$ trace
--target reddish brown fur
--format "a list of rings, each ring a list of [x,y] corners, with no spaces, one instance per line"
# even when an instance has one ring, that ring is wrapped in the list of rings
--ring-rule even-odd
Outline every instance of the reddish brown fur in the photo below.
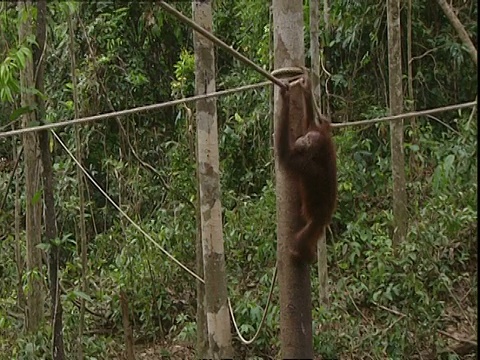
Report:
[[[324,232],[326,227],[330,222],[336,205],[337,191],[336,158],[335,147],[333,142],[330,123],[324,118],[319,119],[320,123],[318,126],[315,122],[311,84],[306,74],[301,82],[304,100],[306,132],[294,142],[290,140],[289,129],[289,92],[286,88],[281,90],[281,95],[283,99],[283,109],[276,137],[276,148],[280,164],[296,180],[302,207],[301,211],[303,223],[301,228],[296,235],[295,241],[291,248],[291,252],[296,260],[311,263],[316,261],[316,245],[319,238]]]

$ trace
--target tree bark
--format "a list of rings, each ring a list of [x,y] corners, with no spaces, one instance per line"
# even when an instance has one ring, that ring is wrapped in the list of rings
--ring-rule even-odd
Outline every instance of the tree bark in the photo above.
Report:
[[[20,183],[20,171],[15,171],[15,193],[14,216],[15,242],[15,260],[17,271],[17,305],[20,309],[25,308],[26,304],[26,300],[25,295],[22,284],[23,284],[24,262],[21,252],[21,235],[20,231],[21,215]],[[20,161],[20,157],[23,152],[23,146],[19,152],[17,149],[16,138],[12,138],[13,154],[13,158],[18,160],[16,162]]]
[[[462,42],[467,49],[475,65],[478,66],[477,57],[477,51],[473,43],[464,27],[449,4],[444,0],[436,0],[444,12],[451,24],[455,29]]]
[[[393,243],[395,247],[406,239],[408,216],[406,206],[406,194],[403,139],[404,134],[403,120],[391,121],[390,126],[392,166],[393,186],[393,210],[394,222]],[[387,0],[388,51],[389,75],[389,92],[390,114],[393,115],[401,114],[403,110],[402,72],[401,55],[400,0]]]
[[[197,328],[196,335],[197,333],[196,346],[196,355],[198,359],[203,359],[207,357],[208,353],[208,335],[205,300],[205,285],[198,280],[196,280],[197,299],[196,320]],[[200,208],[200,191],[199,186],[200,182],[198,170],[196,176],[198,181],[197,192],[196,217],[197,228],[196,241],[196,273],[204,279],[203,247],[202,249],[202,230]],[[197,156],[198,158],[198,151],[196,151]]]
[[[207,358],[209,346],[208,345],[208,334],[206,314],[205,293],[205,286],[201,281],[196,280],[197,299],[196,318],[197,327],[196,332],[197,337],[196,342],[196,355],[197,359],[202,359]],[[205,278],[204,273],[203,248],[202,233],[201,211],[200,178],[199,169],[197,165],[196,169],[197,189],[197,196],[195,214],[196,212],[196,225],[197,229],[196,236],[196,269],[197,273],[200,277]],[[194,147],[195,151],[194,155],[194,161],[197,161],[199,152],[198,151],[198,143],[194,141]],[[192,1],[192,15],[195,11],[195,1]],[[196,133],[198,133],[198,124],[194,125]]]
[[[277,206],[277,254],[279,281],[281,357],[293,359],[313,358],[312,322],[311,303],[311,288],[309,266],[305,264],[295,264],[292,260],[289,250],[289,242],[293,240],[296,232],[299,228],[300,201],[294,180],[280,167],[277,155],[275,159]],[[274,69],[296,66],[304,66],[303,9],[303,2],[299,0],[273,0],[274,41]],[[303,119],[303,104],[300,86],[291,88],[290,113],[290,119]],[[277,131],[282,109],[281,99],[278,87],[275,87],[275,131]],[[301,134],[301,121],[296,121],[290,128],[293,137]]]
[[[86,294],[88,290],[87,277],[87,268],[88,264],[87,257],[87,241],[85,217],[84,177],[81,169],[77,165],[77,181],[79,200],[79,216],[78,220],[79,238],[80,246],[76,246],[80,251],[82,270],[81,288],[82,292]],[[71,62],[72,91],[74,107],[74,118],[80,118],[79,110],[77,89],[76,66],[75,46],[74,37],[74,25],[72,19],[72,15],[69,10],[67,17],[69,34],[69,47]],[[78,359],[83,360],[84,355],[83,352],[83,337],[85,322],[85,300],[82,296],[80,299],[80,316],[79,323],[78,346]],[[82,164],[82,144],[80,132],[81,125],[75,125],[76,158]]]
[[[319,0],[310,0],[309,8],[310,34],[311,71],[312,85],[315,99],[320,109],[321,88],[319,76],[320,72],[320,50],[319,33],[320,35],[319,26]]]
[[[216,359],[233,358],[229,312],[227,302],[227,290],[221,210],[218,139],[216,99],[212,98],[198,101],[196,105],[198,158],[197,162],[199,178],[200,196],[200,212],[203,247],[203,256],[208,337],[210,357]],[[195,66],[195,88],[196,95],[211,93],[215,91],[215,61],[213,44],[195,31],[194,36]],[[211,0],[193,1],[193,15],[195,22],[207,30],[212,32],[212,11]]]
[[[33,333],[37,331],[43,319],[43,313],[44,297],[42,285],[42,251],[37,247],[41,242],[41,229],[42,204],[40,196],[40,185],[41,163],[37,132],[23,134],[23,139],[25,162],[26,206],[26,229],[27,261],[28,283],[26,315],[26,331]],[[32,110],[23,115],[22,127],[27,127],[36,120],[35,109],[35,97],[32,91],[35,85],[33,63],[32,58],[27,58],[24,69],[20,72],[21,94],[21,107],[28,107]],[[19,43],[26,42],[27,37],[33,34],[32,23],[32,4],[30,0],[20,0],[18,4],[19,12]]]
[[[120,301],[122,316],[122,321],[124,332],[124,338],[126,350],[126,354],[125,355],[127,360],[135,360],[134,347],[133,332],[129,317],[129,311],[128,300],[125,292],[122,288],[120,291]]]
[[[311,64],[311,75],[314,98],[321,112],[321,89],[319,76],[320,72],[320,59],[319,50],[320,46],[319,39],[319,0],[310,0],[310,42]],[[321,305],[327,305],[328,301],[328,273],[326,237],[326,231],[324,231],[322,236],[318,240],[317,246],[318,264],[318,279],[319,301]]]
[[[49,144],[49,133],[47,130],[39,131],[39,143],[43,169],[42,173],[44,206],[45,236],[50,245],[49,258],[49,268],[51,307],[51,319],[53,330],[53,339],[52,358],[55,360],[62,360],[65,358],[63,336],[63,310],[60,298],[59,284],[58,277],[60,248],[55,242],[57,235],[57,229],[54,196],[54,184],[52,164],[52,159]],[[46,44],[46,39],[47,7],[46,0],[39,0],[37,3],[37,46],[34,52],[34,58],[36,73],[36,87],[40,93],[44,94],[44,64]],[[45,103],[42,96],[36,96],[37,108],[37,118],[41,123],[45,123]]]
[[[407,61],[407,73],[408,95],[408,99],[410,102],[409,108],[408,106],[409,111],[415,111],[415,100],[413,84],[413,73],[412,50],[413,45],[412,40],[412,18],[413,14],[412,9],[412,0],[407,0]],[[415,118],[410,119],[410,123],[412,126],[415,122]]]
[[[326,31],[328,31],[330,26],[330,8],[328,0],[324,0],[323,3],[323,8],[324,26]]]

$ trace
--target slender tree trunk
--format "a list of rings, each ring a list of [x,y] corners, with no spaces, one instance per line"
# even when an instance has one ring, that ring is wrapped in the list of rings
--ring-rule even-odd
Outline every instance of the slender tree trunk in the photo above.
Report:
[[[77,176],[79,200],[79,218],[78,220],[80,240],[80,251],[82,270],[81,288],[83,293],[88,293],[87,278],[87,243],[85,217],[84,181],[84,177],[81,169],[77,165]],[[72,14],[68,12],[69,41],[71,64],[72,90],[74,109],[74,118],[80,118],[79,110],[77,89],[76,68],[76,62],[74,36],[74,27],[72,19]],[[78,359],[83,360],[83,337],[85,322],[85,299],[81,298],[80,301],[80,317],[79,324],[78,347]],[[82,164],[82,145],[80,131],[80,125],[75,125],[76,158]]]
[[[473,43],[464,27],[449,4],[448,4],[446,0],[436,0],[444,12],[446,16],[452,25],[455,29],[462,42],[467,49],[475,65],[478,66],[477,57],[477,51]]]
[[[404,163],[404,157],[403,138],[404,134],[403,125],[403,120],[390,122],[393,187],[393,206],[394,226],[393,243],[395,246],[404,241],[407,233],[407,226],[408,216],[406,206],[406,185]],[[391,116],[403,113],[402,67],[401,61],[400,0],[387,0],[388,45],[389,81],[389,92],[390,112]]]
[[[58,276],[59,266],[59,254],[60,248],[56,245],[54,240],[57,238],[57,229],[54,198],[54,184],[52,164],[52,158],[50,152],[48,130],[39,132],[39,141],[43,170],[42,174],[43,180],[43,186],[45,229],[46,240],[50,243],[49,264],[50,291],[51,301],[51,318],[53,330],[53,337],[52,358],[55,360],[60,360],[65,359],[63,337],[63,311],[60,296]],[[34,55],[36,74],[36,87],[43,95],[44,91],[44,66],[46,43],[46,39],[47,7],[46,0],[39,0],[37,3],[37,41],[38,47],[35,48]],[[36,99],[37,105],[37,117],[41,124],[45,122],[45,103],[43,97],[37,95]]]
[[[275,166],[276,172],[277,215],[277,256],[279,280],[281,358],[296,359],[313,358],[312,319],[311,288],[309,266],[305,264],[294,264],[289,251],[289,244],[294,238],[296,232],[299,228],[300,203],[295,181],[280,167],[276,156]],[[303,5],[302,0],[273,0],[274,40],[274,65],[275,69],[294,66],[304,66]],[[301,89],[297,86],[291,88],[290,118],[301,119],[303,115],[303,103],[301,96]],[[282,109],[281,99],[277,85],[275,91],[275,131],[277,131]],[[292,135],[296,137],[302,133],[301,121],[297,121],[291,125]]]
[[[125,355],[127,360],[135,360],[134,347],[133,332],[129,317],[129,311],[128,300],[125,292],[122,288],[120,291],[120,301],[122,316],[122,321],[124,332],[124,338],[126,350],[126,354]]]
[[[197,162],[199,178],[200,196],[201,236],[203,243],[203,256],[208,337],[210,357],[216,359],[233,358],[229,312],[227,304],[227,290],[221,210],[218,139],[217,124],[216,99],[199,100],[196,104],[198,158]],[[214,92],[216,87],[215,82],[215,61],[213,44],[195,31],[194,36],[195,66],[195,87],[197,95]],[[193,2],[193,16],[195,21],[204,28],[211,31],[213,26],[211,0],[198,0]]]
[[[196,280],[197,299],[196,320],[197,325],[196,358],[201,359],[207,358],[209,346],[208,343],[208,335],[205,298],[205,286],[201,281]],[[196,168],[197,189],[196,210],[195,208],[196,220],[196,272],[200,277],[205,278],[204,273],[203,248],[202,233],[201,206],[200,183],[201,182],[198,165]],[[193,159],[196,163],[199,155],[198,146],[198,142],[194,140],[194,150]],[[193,119],[192,123],[197,135],[198,133],[198,124],[195,124],[195,117],[190,114]],[[192,15],[195,10],[195,1],[192,1]]]
[[[413,44],[412,35],[412,23],[413,15],[412,4],[412,0],[407,0],[407,68],[407,80],[408,100],[407,105],[409,111],[415,111],[416,106],[415,101],[415,96],[413,84],[413,72],[412,49]],[[416,120],[413,116],[410,120],[410,124],[412,131],[412,135],[410,138],[411,143],[414,144],[418,143]],[[414,152],[410,152],[410,158],[408,162],[408,166],[410,167],[412,173],[417,173],[416,156]]]
[[[269,68],[271,72],[274,67],[273,59],[274,49],[274,44],[273,33],[274,35],[273,26],[273,7],[272,0],[270,0],[269,3]],[[273,120],[274,112],[274,86],[269,86],[269,115]],[[274,122],[272,121],[269,128],[272,135],[274,131]],[[269,147],[270,145],[271,149],[274,145],[273,137],[270,137]],[[273,177],[275,176],[274,169],[271,169],[271,176]]]
[[[415,104],[413,82],[413,73],[412,50],[412,15],[413,17],[412,10],[412,0],[407,0],[407,70],[408,96],[410,103],[409,108],[410,112],[415,110]],[[413,125],[415,121],[415,118],[411,118],[410,123]]]
[[[17,306],[21,309],[25,308],[26,304],[25,293],[24,294],[22,283],[23,285],[24,260],[21,254],[21,239],[20,232],[21,212],[20,189],[20,171],[15,171],[15,194],[14,217],[15,239],[15,260],[17,271]],[[12,137],[13,153],[13,158],[20,162],[20,157],[23,152],[23,147],[21,151],[17,151],[17,139]]]
[[[321,111],[321,89],[319,76],[320,72],[320,60],[319,25],[319,0],[310,0],[310,43],[312,88],[313,86],[314,97],[319,108]],[[319,298],[320,304],[325,305],[328,303],[328,277],[327,256],[326,235],[326,231],[324,231],[317,244],[318,262]]]
[[[324,0],[323,3],[323,8],[324,26],[324,30],[327,31],[329,30],[330,24],[330,9],[328,0]]]
[[[39,197],[41,190],[40,182],[41,166],[40,154],[37,133],[25,133],[23,137],[25,164],[26,202],[26,229],[28,285],[26,315],[26,328],[28,332],[35,332],[38,328],[43,319],[43,313],[44,297],[42,283],[42,253],[38,246],[41,242],[41,227],[42,203]],[[21,92],[21,103],[23,107],[35,108],[35,98],[32,91],[35,85],[33,63],[32,58],[27,58],[24,69],[20,72]],[[18,4],[19,12],[19,42],[24,43],[27,37],[33,35],[32,22],[32,3],[28,0],[20,0]],[[23,116],[23,127],[27,127],[36,120],[35,111],[32,110]]]
[[[205,300],[205,285],[196,279],[197,299],[196,320],[197,326],[196,359],[202,359],[207,358],[208,352],[208,335]],[[200,191],[199,187],[200,181],[198,170],[196,176],[198,181],[197,192],[196,217],[197,230],[196,237],[196,273],[204,279],[203,247],[202,249],[202,230],[200,208]],[[196,151],[197,155],[198,151]]]
[[[319,75],[320,73],[320,50],[319,33],[320,35],[319,26],[319,0],[310,0],[309,16],[310,22],[310,41],[311,63],[311,69],[312,85],[315,98],[318,104],[321,97],[321,88]]]

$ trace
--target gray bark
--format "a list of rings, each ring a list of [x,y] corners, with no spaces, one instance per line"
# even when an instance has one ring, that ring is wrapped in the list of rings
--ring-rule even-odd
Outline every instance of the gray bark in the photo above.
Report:
[[[321,112],[321,89],[319,76],[320,72],[320,60],[319,25],[319,0],[310,0],[310,41],[311,63],[311,74],[314,97]],[[326,231],[324,231],[317,244],[318,264],[318,276],[319,298],[320,304],[325,305],[328,303],[328,273],[326,237]]]
[[[330,20],[330,9],[328,0],[324,0],[323,5],[324,27],[325,26],[325,31],[329,30],[330,25],[329,22],[330,24],[329,18]]]
[[[210,357],[215,359],[232,358],[233,354],[231,339],[230,319],[227,301],[227,291],[221,210],[218,138],[216,100],[213,98],[197,101],[196,107],[198,156],[197,160],[200,194],[201,237],[203,242],[203,256],[208,337]],[[195,32],[194,37],[195,63],[195,86],[197,95],[214,92],[216,88],[215,81],[215,61],[213,44],[203,36]],[[195,22],[207,30],[212,32],[212,11],[211,0],[199,1],[193,1],[193,14]]]
[[[85,294],[88,292],[87,279],[87,242],[85,216],[84,176],[81,169],[78,165],[76,173],[79,199],[79,213],[78,224],[79,236],[77,242],[77,247],[80,251],[81,261],[82,266],[81,289]],[[72,91],[74,107],[74,118],[80,118],[77,89],[76,66],[74,35],[74,25],[72,19],[72,14],[68,13],[69,47],[71,63]],[[84,356],[83,351],[83,336],[85,324],[85,299],[80,297],[80,314],[78,336],[78,350],[77,354],[79,359],[82,360]],[[82,144],[80,132],[81,125],[75,125],[76,158],[82,164]]]
[[[15,260],[17,271],[17,306],[20,308],[25,308],[26,304],[26,300],[24,291],[22,286],[23,282],[24,264],[25,260],[22,256],[21,252],[22,244],[21,246],[22,237],[20,232],[21,214],[20,187],[20,171],[15,171],[15,194],[14,217],[15,239]],[[19,162],[20,156],[23,152],[23,146],[19,152],[17,149],[16,139],[12,137],[13,154],[13,158]]]
[[[406,236],[408,216],[406,206],[406,186],[404,162],[404,156],[403,139],[404,133],[403,120],[390,121],[391,152],[392,160],[393,192],[393,210],[394,222],[393,243],[395,246],[404,241]],[[387,0],[388,49],[389,77],[389,93],[390,115],[402,114],[403,110],[402,70],[401,57],[401,49],[400,8],[400,0]]]
[[[49,278],[51,305],[51,321],[53,329],[53,335],[52,358],[55,360],[63,360],[65,357],[63,335],[63,310],[60,298],[59,282],[58,278],[60,247],[54,243],[57,236],[57,227],[55,210],[54,191],[54,179],[52,163],[52,157],[50,151],[48,130],[39,131],[39,144],[41,155],[43,171],[42,170],[43,187],[44,209],[45,235],[46,240],[50,243],[49,260]],[[38,47],[35,48],[34,54],[34,58],[36,73],[36,88],[42,93],[44,93],[44,64],[46,44],[47,4],[45,0],[39,0],[37,3],[37,41]],[[45,123],[45,102],[42,96],[36,96],[37,110],[37,116],[41,124]]]
[[[41,242],[41,228],[42,204],[40,195],[41,187],[40,181],[41,163],[38,138],[37,133],[25,133],[23,138],[25,166],[26,200],[26,230],[27,264],[26,268],[28,273],[27,281],[28,283],[26,315],[26,328],[28,332],[35,333],[43,319],[44,291],[42,284],[42,251],[37,247]],[[35,105],[35,97],[31,91],[35,85],[34,77],[33,60],[29,57],[26,61],[25,68],[20,72],[21,92],[21,106],[33,109]],[[19,42],[24,43],[27,37],[33,34],[32,23],[32,3],[28,0],[22,0],[18,2],[19,14]],[[33,110],[23,115],[22,127],[28,127],[31,123],[36,121],[35,111]],[[27,14],[23,18],[22,14]]]
[[[198,280],[196,280],[197,298],[196,321],[197,325],[197,329],[196,333],[197,337],[196,342],[196,357],[199,359],[203,359],[207,357],[209,348],[208,341],[208,334],[206,314],[205,293],[205,285]],[[203,278],[205,278],[204,273],[203,250],[202,231],[200,193],[200,181],[198,165],[196,169],[197,187],[196,216],[197,233],[196,234],[196,268],[197,274]],[[196,142],[194,146],[195,147],[194,160],[198,160],[198,145]],[[192,15],[195,11],[196,1],[192,1]],[[195,125],[194,124],[196,130],[196,123]]]

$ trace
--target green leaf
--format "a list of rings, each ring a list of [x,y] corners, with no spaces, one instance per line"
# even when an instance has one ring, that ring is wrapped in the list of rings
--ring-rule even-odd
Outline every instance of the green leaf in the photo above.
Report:
[[[41,243],[36,246],[36,247],[47,252],[49,251],[51,247],[49,243]]]
[[[10,114],[9,119],[11,121],[13,121],[17,119],[21,116],[27,113],[32,111],[32,108],[29,106],[25,106],[16,109]]]
[[[71,293],[77,298],[81,298],[89,302],[93,301],[92,300],[90,296],[83,292],[78,290],[75,290]]]
[[[42,190],[38,190],[34,195],[32,199],[32,204],[34,205],[38,203],[38,201],[40,201],[42,193]]]
[[[455,160],[455,156],[452,154],[451,154],[447,156],[444,162],[444,165],[445,177],[448,178],[448,176],[453,166],[453,164]]]

